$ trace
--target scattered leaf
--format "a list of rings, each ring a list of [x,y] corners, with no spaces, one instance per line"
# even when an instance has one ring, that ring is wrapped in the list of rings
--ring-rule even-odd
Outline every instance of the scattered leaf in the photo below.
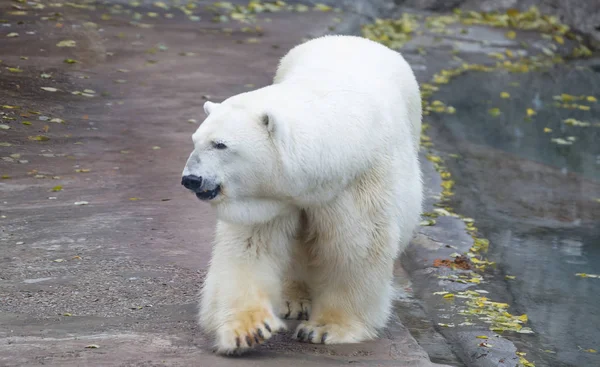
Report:
[[[43,90],[50,92],[54,92],[58,91],[58,89],[53,87],[39,87]]]
[[[77,201],[79,202],[75,202],[74,205],[79,206],[83,205],[87,205],[90,203],[86,201]]]
[[[59,42],[55,45],[58,47],[76,47],[76,41],[72,40],[64,40]]]
[[[62,185],[58,185],[54,187],[53,187],[51,191],[55,192],[62,191]]]
[[[78,61],[74,59],[68,58],[64,60],[64,63],[70,64],[74,64],[79,62]]]
[[[29,140],[38,141],[48,141],[49,139],[49,138],[43,135],[39,135],[35,136],[28,136]]]
[[[100,346],[95,344],[91,344],[89,345],[88,345],[84,348],[95,349],[100,348]]]
[[[19,37],[19,33],[15,32],[10,32],[12,33],[9,33],[5,36],[8,38]]]
[[[500,95],[501,98],[506,99],[510,98],[510,94],[507,92],[501,92]]]
[[[496,117],[500,115],[501,113],[500,109],[498,108],[492,108],[488,110],[488,112],[491,116]]]

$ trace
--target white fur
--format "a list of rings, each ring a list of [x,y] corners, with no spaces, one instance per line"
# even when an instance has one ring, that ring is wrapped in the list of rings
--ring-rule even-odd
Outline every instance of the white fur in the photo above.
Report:
[[[208,117],[193,135],[194,149],[184,169],[184,175],[193,174],[222,186],[222,193],[210,202],[217,212],[218,222],[214,251],[201,299],[200,323],[205,330],[215,335],[218,351],[224,353],[240,352],[267,339],[284,325],[278,316],[304,319],[293,336],[312,342],[339,343],[358,342],[376,337],[378,329],[386,325],[391,306],[393,262],[407,245],[418,225],[421,211],[422,186],[418,155],[421,124],[421,102],[418,84],[410,67],[400,54],[372,41],[353,36],[326,36],[309,41],[292,49],[281,61],[272,85],[229,98],[220,104],[207,101],[204,107]],[[229,148],[217,151],[210,144],[216,140],[225,143]]]

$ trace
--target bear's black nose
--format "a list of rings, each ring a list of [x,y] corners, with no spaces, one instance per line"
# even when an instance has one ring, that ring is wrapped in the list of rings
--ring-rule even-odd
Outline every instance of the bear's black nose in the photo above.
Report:
[[[181,184],[186,188],[192,191],[197,192],[199,191],[202,184],[202,178],[194,175],[188,175],[182,177],[182,181]]]

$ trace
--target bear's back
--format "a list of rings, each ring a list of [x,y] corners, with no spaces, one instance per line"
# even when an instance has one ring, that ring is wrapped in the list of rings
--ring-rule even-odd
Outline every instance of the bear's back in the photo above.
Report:
[[[421,129],[421,98],[417,81],[411,68],[401,54],[385,46],[362,37],[341,35],[330,35],[313,39],[292,48],[281,60],[274,79],[274,84],[287,83],[303,84],[319,90],[324,94],[329,92],[336,93],[343,90],[357,92],[372,99],[372,105],[378,107],[378,113],[382,113],[389,108],[395,110],[394,116],[403,115],[408,120],[416,149],[418,149]]]

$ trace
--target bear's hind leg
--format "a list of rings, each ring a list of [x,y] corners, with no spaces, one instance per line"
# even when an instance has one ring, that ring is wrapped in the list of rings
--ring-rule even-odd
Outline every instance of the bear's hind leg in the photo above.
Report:
[[[390,314],[393,294],[393,265],[398,252],[399,228],[392,214],[395,207],[386,205],[389,201],[375,202],[372,196],[364,195],[360,196],[350,191],[340,196],[338,200],[330,205],[309,210],[309,232],[306,238],[309,257],[308,266],[309,283],[312,299],[310,319],[299,324],[293,336],[301,341],[330,344],[361,342],[375,338],[380,328],[384,327]],[[364,198],[364,203],[354,198]]]
[[[311,312],[311,301],[308,286],[305,282],[296,280],[285,280],[283,288],[283,303],[280,310],[280,316],[285,319],[292,320],[308,320]]]

